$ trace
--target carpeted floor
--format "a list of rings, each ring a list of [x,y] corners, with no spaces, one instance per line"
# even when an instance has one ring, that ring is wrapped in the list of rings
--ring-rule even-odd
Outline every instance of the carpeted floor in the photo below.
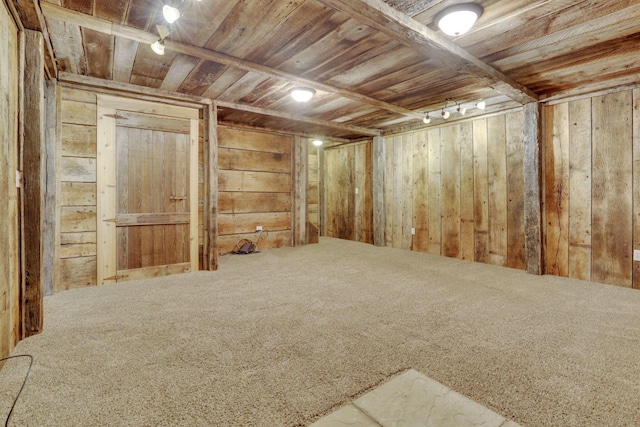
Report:
[[[9,426],[304,426],[410,367],[524,426],[640,426],[640,291],[551,277],[536,277],[520,271],[339,240],[323,238],[319,245],[266,251],[257,255],[221,257],[219,272],[203,272],[64,292],[45,299],[45,331],[20,343],[13,354],[31,353],[36,361]],[[27,366],[26,361],[9,361],[0,373],[0,419],[4,419]]]

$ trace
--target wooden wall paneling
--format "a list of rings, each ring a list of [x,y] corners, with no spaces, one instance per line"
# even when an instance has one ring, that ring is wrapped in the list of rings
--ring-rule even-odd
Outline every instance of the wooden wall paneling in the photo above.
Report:
[[[308,157],[309,171],[307,192],[308,222],[318,229],[318,235],[319,233],[319,164],[319,155],[320,147],[316,147],[309,140],[308,145],[309,156]],[[309,243],[312,243],[313,238],[312,233],[309,233]]]
[[[591,122],[592,118],[591,98],[571,102],[568,106],[569,146],[569,226],[568,273],[570,277],[582,280],[591,280],[591,219],[592,215],[591,208],[592,198],[591,194],[592,144],[591,132],[592,126]]]
[[[421,131],[414,134],[413,155],[413,187],[414,191],[413,198],[413,226],[415,229],[412,248],[414,251],[427,252],[428,248],[429,235],[428,222],[428,214],[429,210],[428,201],[429,188],[428,183],[428,140],[426,131]]]
[[[545,173],[545,198],[546,220],[545,261],[545,272],[549,274],[567,277],[569,270],[568,266],[569,212],[569,173],[568,169],[569,161],[568,104],[564,103],[545,110],[547,115],[546,122]]]
[[[633,94],[633,182],[633,250],[640,250],[640,89],[634,89]],[[640,289],[640,263],[634,260],[633,267],[633,289]]]
[[[189,242],[186,242],[189,248],[190,271],[194,272],[199,270],[199,263],[198,226],[199,222],[198,211],[198,174],[199,121],[199,117],[189,119],[191,126],[188,143],[188,155],[189,173],[188,171],[189,180],[188,185],[189,205],[188,209],[190,213],[189,238]]]
[[[104,106],[97,106],[98,115],[97,124],[97,168],[96,182],[97,188],[96,219],[97,241],[96,284],[115,283],[117,268],[116,249],[115,245],[116,223],[109,219],[115,219],[117,206],[116,197],[117,180],[115,164],[117,159],[116,146],[111,142],[116,140],[116,109]]]
[[[394,148],[393,155],[393,179],[392,194],[393,200],[392,207],[392,247],[397,248],[403,248],[403,229],[404,225],[403,220],[404,207],[403,198],[403,177],[403,166],[404,157],[403,155],[402,136],[396,136],[392,138]]]
[[[632,126],[632,95],[629,90],[593,99],[593,147],[592,160],[593,164],[592,187],[592,280],[615,285],[631,287],[632,283],[633,213],[632,188],[633,179],[632,175],[633,159],[631,154],[633,137]]]
[[[308,142],[306,138],[302,138],[298,136],[294,136],[292,142],[293,150],[291,170],[293,182],[292,189],[293,211],[291,216],[292,220],[292,235],[293,237],[292,246],[299,246],[307,244],[307,226],[308,216],[307,193],[308,167]]]
[[[58,119],[58,114],[60,106],[60,92],[56,80],[47,80],[45,84],[45,141],[46,175],[42,244],[43,246],[43,291],[45,296],[53,294],[55,278],[59,271],[58,252],[60,246],[59,237],[59,225],[57,212],[59,208],[58,198],[61,193],[60,182],[58,178],[59,165],[60,131],[60,123]]]
[[[364,167],[364,181],[363,185],[365,197],[364,198],[362,207],[364,211],[363,215],[362,230],[362,242],[373,244],[373,174],[373,147],[371,142],[364,145],[363,155],[365,164]]]
[[[542,233],[543,225],[542,200],[543,188],[541,177],[543,165],[542,158],[545,137],[543,130],[541,108],[537,103],[529,103],[524,106],[524,180],[525,251],[528,274],[543,274],[543,250]]]
[[[4,3],[0,3],[0,61],[3,65],[0,69],[0,115],[3,119],[3,124],[0,128],[0,138],[3,142],[0,146],[0,191],[3,195],[3,201],[0,205],[0,253],[4,254],[0,259],[0,357],[8,356],[13,350],[20,337],[21,325],[20,307],[21,303],[20,257],[19,218],[20,214],[18,190],[16,186],[16,174],[19,169],[18,151],[19,143],[18,116],[19,112],[21,79],[19,39],[17,27]]]
[[[413,236],[411,232],[414,227],[413,220],[413,201],[414,197],[413,174],[413,162],[414,142],[413,133],[408,133],[401,136],[402,164],[402,188],[400,204],[402,207],[402,215],[401,219],[402,227],[401,238],[401,247],[405,249],[413,250]]]
[[[487,119],[488,153],[489,199],[488,217],[489,221],[489,264],[506,266],[507,254],[507,179],[506,154],[506,122],[504,116],[495,116]]]
[[[319,187],[318,193],[319,199],[319,229],[321,236],[326,236],[327,224],[327,204],[326,167],[326,163],[325,150],[321,148],[318,152],[318,159],[319,181],[318,183]]]
[[[366,146],[362,144],[354,145],[354,240],[362,242],[366,237],[363,232],[364,222],[366,220],[365,207],[366,189],[365,187],[366,173],[365,169],[366,165]]]
[[[386,214],[385,205],[385,163],[386,159],[385,148],[386,146],[384,137],[374,137],[372,143],[373,157],[372,170],[373,226],[373,243],[377,246],[385,246],[385,241]]]
[[[66,123],[61,123],[62,154],[63,156],[76,157],[83,157],[96,158],[96,127],[92,126],[78,125]]]
[[[43,317],[43,285],[44,275],[43,232],[46,184],[46,153],[44,103],[44,43],[42,33],[25,29],[25,66],[23,79],[24,89],[24,117],[29,119],[23,123],[24,142],[22,147],[24,192],[23,207],[23,221],[29,226],[23,227],[24,271],[24,277],[22,301],[22,337],[24,338],[41,332]]]
[[[488,160],[487,119],[480,119],[473,122],[473,149],[474,195],[473,200],[474,212],[473,216],[474,220],[474,258],[476,262],[485,263],[489,263],[489,240],[488,236],[489,228],[489,183]]]
[[[525,201],[524,166],[524,112],[516,112],[505,115],[506,129],[507,189],[507,255],[506,266],[519,269],[526,270],[527,265],[526,254],[524,205]]]
[[[206,236],[204,245],[205,261],[205,270],[217,270],[218,266],[218,224],[217,220],[218,214],[221,210],[220,205],[218,187],[218,170],[219,166],[218,157],[218,132],[217,109],[217,105],[212,105],[205,109],[206,121],[208,133],[206,138],[205,153],[205,171],[206,183],[205,187],[206,191],[205,202],[205,234]]]
[[[449,257],[460,257],[460,146],[459,125],[451,125],[441,128],[442,151],[441,156],[442,184],[442,255]]]
[[[442,251],[442,204],[441,199],[442,195],[441,164],[441,143],[440,128],[428,130],[429,160],[428,168],[429,178],[429,244],[428,253],[435,255],[441,255]]]
[[[459,125],[460,155],[460,258],[471,261],[475,260],[474,219],[474,157],[473,122],[466,122]]]
[[[394,158],[395,146],[393,137],[384,138],[385,149],[384,147],[385,156],[384,167],[385,165],[384,180],[384,189],[385,211],[384,246],[393,247],[394,213],[395,200],[394,197]]]

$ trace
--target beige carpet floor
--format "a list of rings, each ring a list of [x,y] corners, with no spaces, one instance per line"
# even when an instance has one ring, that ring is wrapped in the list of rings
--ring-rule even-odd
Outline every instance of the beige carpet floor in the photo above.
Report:
[[[36,361],[9,426],[305,426],[410,367],[524,426],[640,426],[640,291],[558,278],[531,276],[521,271],[326,238],[319,245],[265,251],[259,254],[221,257],[219,272],[203,272],[64,292],[45,298],[45,331],[20,343],[13,354],[32,354]],[[26,361],[9,361],[0,372],[0,417],[3,421],[26,368]]]

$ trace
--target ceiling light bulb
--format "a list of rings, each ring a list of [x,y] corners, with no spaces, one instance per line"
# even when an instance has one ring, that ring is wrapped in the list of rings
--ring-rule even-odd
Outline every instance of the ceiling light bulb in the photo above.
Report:
[[[294,100],[298,102],[305,103],[309,101],[313,96],[315,94],[315,90],[308,88],[295,88],[290,91],[290,94]]]
[[[165,48],[164,41],[162,40],[157,40],[157,41],[152,44],[151,43],[151,48],[156,54],[160,55],[164,55]]]
[[[441,114],[443,119],[447,120],[450,116],[450,112],[446,111],[443,110]]]
[[[483,110],[486,108],[486,103],[483,99],[476,104],[476,106],[477,108]]]
[[[467,108],[462,106],[459,106],[457,110],[461,115],[465,115],[466,113]]]
[[[170,24],[174,23],[174,22],[180,18],[181,14],[179,9],[175,7],[168,5],[164,4],[162,12],[164,17],[166,21]]]
[[[447,35],[452,36],[459,36],[468,32],[481,15],[483,10],[481,6],[475,3],[464,3],[449,7],[437,14],[435,19],[439,28]]]
[[[322,142],[324,141],[320,140],[317,139],[312,141],[313,145],[317,147],[321,146],[324,143]]]
[[[428,113],[427,113],[423,119],[423,122],[426,124],[430,124],[431,120]]]

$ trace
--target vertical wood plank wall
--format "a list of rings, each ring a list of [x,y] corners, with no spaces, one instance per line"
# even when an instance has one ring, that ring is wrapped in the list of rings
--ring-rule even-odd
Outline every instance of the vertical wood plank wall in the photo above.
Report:
[[[524,116],[522,111],[505,115],[419,131],[385,138],[385,245],[393,247],[526,270],[524,216],[524,136],[523,132]],[[371,199],[371,144],[325,149],[327,197],[328,236],[372,242]],[[357,186],[367,189],[363,196],[354,194]],[[367,239],[359,239],[360,233],[366,233]],[[360,217],[367,219],[360,226]]]
[[[2,122],[0,129],[0,138],[3,142],[0,146],[0,193],[4,195],[0,207],[0,277],[0,357],[5,357],[11,352],[20,338],[19,333],[20,311],[19,307],[20,295],[19,254],[18,191],[16,187],[16,172],[18,168],[18,107],[19,67],[18,30],[4,4],[0,1],[0,61],[3,65],[0,69],[0,118]]]
[[[316,227],[320,228],[319,215],[319,160],[320,158],[319,153],[322,148],[314,146],[311,142],[309,142],[308,153],[308,180],[307,193],[308,215],[308,221]]]
[[[218,206],[218,247],[220,255],[232,251],[238,241],[246,238],[256,242],[259,237],[258,247],[262,249],[291,246],[292,212],[292,137],[288,136],[251,130],[235,129],[220,125],[218,136],[219,195]],[[255,230],[258,225],[263,227],[262,235]]]
[[[324,175],[327,197],[326,202],[326,236],[358,241],[366,243],[373,243],[373,192],[372,169],[372,142],[324,149],[325,166]]]
[[[556,105],[545,108],[546,133],[545,160],[545,199],[546,229],[545,239],[546,273],[556,275],[628,287],[640,288],[640,273],[637,263],[633,261],[633,249],[640,249],[640,206],[638,195],[640,180],[640,90],[630,90]]]
[[[96,150],[97,146],[96,125],[96,94],[90,91],[61,87],[61,110],[60,114],[62,141],[60,164],[60,185],[61,189],[60,212],[60,278],[54,285],[54,292],[80,287],[95,285],[97,272],[96,253]],[[204,230],[203,218],[204,170],[204,138],[201,124],[199,133],[200,137],[198,154],[199,170],[198,184],[199,202],[199,245],[203,246]]]

